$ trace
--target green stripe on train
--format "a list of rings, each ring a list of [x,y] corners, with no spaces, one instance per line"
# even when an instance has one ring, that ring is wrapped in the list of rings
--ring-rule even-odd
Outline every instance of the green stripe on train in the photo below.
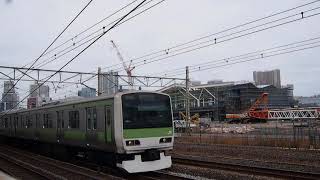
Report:
[[[65,131],[64,134],[64,138],[67,140],[86,140],[86,134],[83,132],[79,130],[67,130],[69,131]]]
[[[164,128],[153,128],[135,129],[124,129],[123,131],[123,135],[124,139],[141,138],[155,137],[168,136],[173,136],[172,127],[166,127]]]

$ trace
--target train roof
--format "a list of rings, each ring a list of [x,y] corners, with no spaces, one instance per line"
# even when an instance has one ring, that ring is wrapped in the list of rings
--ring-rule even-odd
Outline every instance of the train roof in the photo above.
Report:
[[[151,93],[167,95],[167,94],[159,92],[151,91],[137,91],[136,90],[132,91],[120,92],[110,95],[104,95],[88,98],[86,98],[68,101],[59,101],[59,100],[48,103],[40,107],[29,109],[21,109],[15,110],[9,111],[11,110],[0,112],[0,116],[2,114],[11,114],[25,112],[51,108],[64,106],[78,104],[82,103],[93,102],[102,100],[107,99],[111,99],[115,97],[116,96],[120,96],[124,94],[141,93]]]

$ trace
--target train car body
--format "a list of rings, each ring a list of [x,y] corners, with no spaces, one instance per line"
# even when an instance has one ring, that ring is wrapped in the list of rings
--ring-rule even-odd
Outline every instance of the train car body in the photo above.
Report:
[[[98,160],[113,164],[131,173],[151,171],[167,168],[171,166],[171,157],[166,155],[165,151],[172,149],[173,145],[173,134],[172,111],[170,99],[168,95],[160,93],[138,91],[134,92],[118,93],[112,96],[101,96],[90,99],[83,100],[50,105],[28,110],[19,110],[0,114],[0,135],[7,138],[11,138],[36,142],[43,144],[54,144],[67,149],[71,148],[89,152]]]

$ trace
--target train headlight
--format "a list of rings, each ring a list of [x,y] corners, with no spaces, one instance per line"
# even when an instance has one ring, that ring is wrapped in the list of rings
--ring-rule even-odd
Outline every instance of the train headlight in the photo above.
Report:
[[[140,145],[140,141],[138,140],[129,140],[127,141],[126,142],[126,146],[135,146]]]
[[[171,143],[172,142],[172,138],[161,138],[159,142],[160,143]]]

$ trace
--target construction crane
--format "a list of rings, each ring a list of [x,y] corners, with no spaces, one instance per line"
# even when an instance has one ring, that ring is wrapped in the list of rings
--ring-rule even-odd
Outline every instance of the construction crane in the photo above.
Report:
[[[200,115],[198,113],[194,114],[194,115],[190,117],[190,123],[192,123],[198,125],[200,122]],[[188,122],[188,118],[187,117],[183,112],[179,112],[179,113],[182,117],[184,120]]]
[[[262,93],[261,95],[249,109],[249,110],[243,113],[239,114],[226,114],[226,119],[228,119],[232,121],[230,122],[235,122],[237,121],[242,122],[246,122],[254,120],[260,120],[264,121],[268,119],[268,107],[267,109],[268,101],[268,93]]]
[[[132,88],[133,90],[133,82],[132,73],[133,69],[135,69],[134,65],[132,68],[131,66],[132,60],[129,65],[130,66],[127,66],[122,55],[121,54],[118,48],[112,39],[111,42],[113,46],[117,53],[117,55],[122,64],[125,71],[126,71],[128,78],[128,82],[131,90]]]
[[[298,119],[302,120],[311,119],[320,119],[320,107],[301,108],[297,108],[275,109],[270,109],[267,107],[268,103],[268,93],[262,93],[261,95],[250,108],[246,112],[239,114],[226,114],[226,119],[229,119],[229,122],[242,122],[257,121],[278,120],[291,120]]]

